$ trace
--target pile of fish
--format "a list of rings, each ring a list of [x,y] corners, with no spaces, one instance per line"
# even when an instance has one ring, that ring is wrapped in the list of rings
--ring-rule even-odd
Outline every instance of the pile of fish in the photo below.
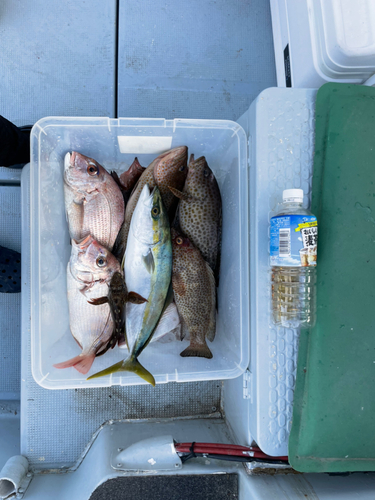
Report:
[[[136,158],[130,168],[119,176],[114,172],[110,173],[94,160],[77,152],[67,153],[64,162],[64,187],[66,212],[72,247],[71,256],[67,268],[67,286],[71,333],[83,352],[70,360],[54,365],[57,369],[73,367],[83,374],[87,374],[96,358],[117,345],[129,348],[129,356],[122,361],[90,377],[94,378],[120,371],[131,371],[155,386],[154,376],[137,360],[149,342],[174,333],[173,338],[190,340],[190,345],[180,353],[182,357],[193,356],[213,358],[205,339],[213,342],[216,330],[216,290],[219,274],[222,218],[221,197],[217,182],[204,157],[195,160],[192,154],[187,167],[188,150],[185,145],[160,154],[145,170]]]

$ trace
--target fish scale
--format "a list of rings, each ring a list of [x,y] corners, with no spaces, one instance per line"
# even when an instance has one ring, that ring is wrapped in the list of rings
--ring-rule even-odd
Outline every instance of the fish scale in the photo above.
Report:
[[[84,215],[82,232],[82,236],[84,237],[90,234],[96,241],[105,246],[110,250],[112,249],[117,235],[115,231],[111,231],[111,227],[115,224],[113,213],[109,204],[108,199],[104,194],[98,193],[94,196],[90,197],[89,202],[84,207]]]

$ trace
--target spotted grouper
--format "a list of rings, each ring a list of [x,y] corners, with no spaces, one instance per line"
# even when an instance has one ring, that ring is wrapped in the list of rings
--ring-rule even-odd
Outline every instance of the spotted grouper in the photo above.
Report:
[[[178,219],[180,228],[183,234],[189,238],[193,245],[197,247],[214,272],[217,281],[218,280],[221,242],[222,216],[222,207],[221,196],[218,184],[214,175],[207,163],[204,156],[196,160],[192,159],[189,164],[188,172],[183,191],[180,191],[173,187],[169,188],[180,200],[178,208]]]
[[[216,327],[216,294],[215,279],[211,268],[201,255],[200,251],[185,237],[172,228],[171,233],[172,240],[173,262],[172,283],[175,301],[180,315],[183,327],[183,336],[188,331],[190,335],[190,345],[181,353],[182,357],[194,356],[199,357],[212,358],[212,354],[206,342],[206,338],[211,341],[214,339]]]

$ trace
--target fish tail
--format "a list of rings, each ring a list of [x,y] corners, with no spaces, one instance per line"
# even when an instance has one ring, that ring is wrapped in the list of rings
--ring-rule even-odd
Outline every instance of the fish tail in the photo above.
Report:
[[[127,371],[132,372],[136,374],[145,380],[152,385],[155,386],[155,380],[152,374],[145,369],[139,362],[135,357],[130,356],[128,359],[115,364],[106,369],[91,376],[87,380],[111,374],[120,371]]]
[[[73,367],[79,372],[83,374],[87,374],[91,367],[94,361],[95,357],[95,353],[90,353],[88,354],[81,354],[71,359],[64,362],[53,365],[55,368],[62,369]]]
[[[185,357],[202,357],[210,359],[213,357],[212,353],[206,343],[202,344],[190,344],[184,351],[180,353],[180,356]]]
[[[120,371],[124,371],[123,365],[124,363],[125,362],[121,361],[117,363],[87,378],[87,380],[93,379],[112,374],[113,373]]]
[[[134,357],[130,356],[123,364],[124,368],[122,368],[126,371],[132,372],[136,374],[150,384],[155,387],[155,380],[152,374],[141,365],[136,357]]]

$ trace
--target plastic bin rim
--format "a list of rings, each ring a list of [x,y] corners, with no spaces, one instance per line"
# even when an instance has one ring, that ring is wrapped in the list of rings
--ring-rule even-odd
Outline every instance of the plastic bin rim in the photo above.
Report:
[[[124,127],[140,126],[147,127],[161,127],[165,128],[170,127],[174,129],[185,125],[189,128],[225,129],[230,130],[237,134],[239,133],[246,137],[244,129],[237,122],[230,120],[209,119],[177,118],[170,119],[160,118],[119,117],[119,118],[81,116],[77,117],[73,116],[48,116],[40,119],[35,123],[32,129],[32,133],[44,132],[48,127],[62,126],[77,127],[83,125],[87,127],[104,126],[110,128],[111,126]]]

